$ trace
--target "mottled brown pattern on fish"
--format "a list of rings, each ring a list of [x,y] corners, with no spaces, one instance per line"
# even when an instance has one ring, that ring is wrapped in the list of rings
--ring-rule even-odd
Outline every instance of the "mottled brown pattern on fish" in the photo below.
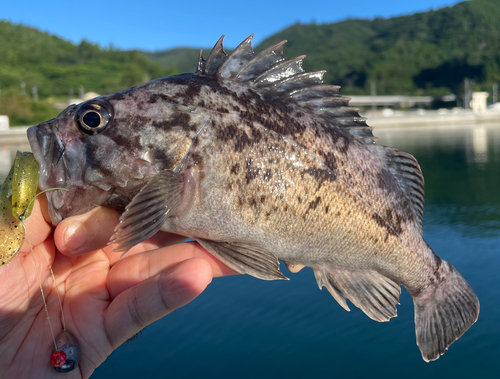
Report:
[[[359,227],[360,223],[370,223],[371,210],[340,182],[327,177],[324,184],[319,187],[317,170],[294,167],[293,162],[298,162],[304,166],[317,166],[318,162],[309,155],[292,151],[290,143],[278,138],[272,144],[271,149],[261,144],[248,146],[239,154],[232,154],[220,162],[214,161],[216,165],[211,167],[212,175],[217,175],[217,181],[223,181],[232,189],[231,193],[225,193],[226,199],[230,200],[235,217],[240,216],[249,227],[263,230],[280,238],[309,248],[318,247],[321,243],[318,233],[332,241],[332,245],[344,247],[348,253],[353,245],[360,247],[360,241],[371,235],[371,240],[376,240],[380,234],[380,226],[373,220],[367,236]],[[388,235],[387,241],[380,240],[374,245],[390,255],[398,247],[399,241],[391,235],[383,232]],[[202,149],[208,157],[228,145],[212,141]],[[334,228],[338,229],[339,224],[345,226],[346,232],[341,236],[330,232]],[[375,247],[372,242],[367,240],[365,247],[367,253]],[[292,154],[301,154],[300,160],[294,160]],[[327,250],[324,257],[317,258],[324,259],[332,253]],[[328,213],[324,208],[319,204],[328,204]],[[344,204],[352,204],[348,209]],[[342,248],[337,253],[342,256]],[[316,262],[307,262],[310,266]]]
[[[223,99],[230,104],[234,100],[233,108],[237,105],[241,110],[240,115],[242,119],[233,114],[229,115],[215,114],[212,124],[215,130],[215,136],[223,142],[233,146],[234,152],[230,153],[232,159],[239,153],[245,156],[252,153],[252,147],[258,144],[264,144],[264,150],[267,146],[270,151],[277,148],[277,142],[283,139],[283,135],[290,137],[290,146],[295,148],[295,144],[305,155],[309,151],[317,152],[316,159],[324,163],[324,166],[301,169],[302,174],[308,170],[317,181],[316,185],[321,186],[324,181],[334,181],[338,179],[347,187],[357,189],[355,198],[359,197],[361,201],[365,200],[373,208],[370,217],[384,223],[384,229],[390,228],[391,233],[401,234],[403,221],[407,219],[409,209],[393,210],[394,214],[387,214],[386,209],[393,204],[392,199],[387,200],[387,195],[391,196],[395,188],[381,187],[378,183],[362,182],[357,174],[353,176],[352,172],[383,171],[382,162],[378,163],[371,158],[369,167],[362,157],[357,159],[358,151],[348,154],[350,145],[360,144],[337,129],[329,127],[327,123],[321,124],[308,113],[301,111],[290,101],[282,110],[279,106],[273,107],[273,112],[279,112],[274,116],[281,121],[284,117],[280,111],[293,115],[295,110],[300,116],[293,119],[300,119],[300,127],[295,127],[293,122],[289,128],[268,122],[265,117],[268,112],[268,107],[263,104],[275,104],[281,100],[275,101],[268,95],[265,102],[254,92],[250,91],[251,95],[237,96],[235,91],[221,90],[218,86],[212,85],[217,91],[231,95],[230,100]],[[261,168],[254,168],[246,162],[247,170],[244,183],[248,184],[256,178]],[[269,132],[279,132],[274,135],[276,141],[262,141],[262,134],[266,132],[266,138],[271,139]],[[373,202],[373,192],[384,192],[379,203]],[[227,145],[222,145],[221,149],[226,149]],[[273,213],[268,209],[265,214]],[[251,103],[251,109],[246,109],[249,105]],[[262,172],[272,172],[268,169]],[[276,160],[276,167],[280,165]],[[264,175],[263,180],[268,178]]]

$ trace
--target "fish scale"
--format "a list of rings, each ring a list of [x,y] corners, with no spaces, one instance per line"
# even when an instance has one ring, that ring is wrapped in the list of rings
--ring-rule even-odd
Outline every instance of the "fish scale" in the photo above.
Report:
[[[289,155],[294,154],[286,142],[282,141],[283,147],[274,150],[273,165],[268,164],[269,152],[265,144],[250,146],[241,153],[240,169],[238,174],[227,174],[231,163],[235,164],[237,157],[233,154],[228,161],[216,159],[217,167],[205,167],[205,175],[221,185],[222,190],[218,194],[211,183],[207,185],[205,197],[216,198],[215,205],[226,199],[231,204],[232,224],[238,217],[242,225],[240,235],[233,230],[228,231],[225,239],[263,240],[263,245],[274,246],[268,250],[274,251],[280,246],[285,246],[277,257],[284,260],[290,260],[310,266],[320,263],[326,258],[338,260],[345,255],[344,260],[353,258],[352,250],[360,249],[373,233],[375,239],[381,235],[380,228],[375,221],[371,221],[372,226],[359,229],[355,227],[361,223],[370,223],[370,218],[364,205],[340,180],[320,182],[307,171],[318,165],[317,161],[307,154],[300,158],[302,168],[298,169],[294,164],[297,160],[291,160]],[[255,167],[261,160],[264,167],[279,167],[270,180],[265,180],[265,174],[262,169],[261,174],[250,180],[248,174],[248,156],[252,156]],[[344,225],[344,229],[338,237],[331,235],[330,231],[338,228],[339,224]],[[298,254],[305,249],[315,253],[302,256],[298,261]],[[197,225],[192,225],[184,231],[179,224],[177,232],[185,233]],[[374,245],[370,244],[362,249],[369,252]],[[394,246],[390,246],[380,250],[394,251]],[[333,249],[340,251],[334,257],[330,256]],[[194,216],[205,211],[193,211]],[[351,207],[346,208],[345,203],[352,203]],[[273,141],[272,145],[276,146],[280,141]],[[232,192],[227,190],[228,185],[232,187]],[[200,202],[200,207],[204,207],[205,202]],[[199,152],[208,150],[201,147]],[[244,227],[250,224],[252,228]],[[385,238],[381,236],[380,243]],[[222,145],[213,149],[218,150]]]
[[[110,242],[118,244],[116,251],[126,251],[161,230],[177,233],[197,240],[205,249],[234,270],[265,280],[286,279],[279,269],[279,260],[285,261],[292,272],[311,266],[320,288],[325,287],[344,309],[349,310],[347,299],[375,321],[387,321],[395,315],[402,284],[414,299],[417,343],[425,361],[435,360],[478,319],[479,303],[474,292],[453,266],[437,257],[423,238],[424,179],[417,161],[409,154],[376,144],[372,131],[356,108],[349,107],[349,99],[340,95],[338,86],[322,84],[324,71],[305,72],[302,67],[303,56],[285,60],[282,41],[256,54],[251,49],[252,35],[227,56],[220,38],[205,61],[200,54],[196,73],[161,78],[115,94],[104,96],[67,108],[57,118],[28,129],[28,137],[35,156],[41,167],[39,187],[45,189],[63,182],[68,190],[48,193],[49,211],[54,224],[67,217],[80,214],[100,204],[114,207],[123,213]]]

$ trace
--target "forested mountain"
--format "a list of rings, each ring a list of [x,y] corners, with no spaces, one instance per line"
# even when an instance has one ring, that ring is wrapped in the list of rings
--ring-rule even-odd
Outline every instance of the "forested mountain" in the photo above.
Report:
[[[49,96],[67,96],[72,91],[77,94],[80,86],[84,87],[86,91],[92,91],[100,93],[108,93],[136,85],[153,78],[171,74],[174,70],[162,67],[137,51],[119,51],[111,49],[102,49],[97,46],[86,41],[76,45],[50,34],[39,31],[33,28],[4,21],[0,21],[0,90],[14,87],[19,90],[20,83],[24,82],[28,93],[36,84],[38,93],[41,98]]]
[[[256,47],[256,52],[285,38],[289,41],[285,47],[285,57],[308,54],[303,66],[307,70],[327,70],[324,82],[343,85],[342,94],[369,94],[371,83],[376,85],[377,94],[433,95],[438,96],[454,93],[461,96],[464,78],[472,79],[475,89],[491,91],[493,83],[500,82],[500,0],[471,0],[433,11],[386,19],[352,19],[330,24],[295,24],[268,38]],[[36,87],[39,98],[76,96],[81,86],[87,91],[109,93],[177,72],[194,72],[199,49],[179,48],[153,53],[104,49],[85,41],[77,45],[36,29],[0,20],[0,114],[16,115],[18,122],[29,123],[35,118],[34,113],[43,113],[44,117],[53,112],[42,103],[30,102],[31,91]],[[21,95],[21,84],[24,83],[26,95]],[[205,49],[204,57],[208,56],[210,49]],[[27,112],[22,118],[19,112]]]
[[[500,0],[472,0],[434,11],[387,19],[379,18],[372,20],[352,19],[330,24],[295,24],[264,40],[255,50],[259,51],[272,44],[286,39],[285,56],[290,57],[305,54],[304,68],[308,70],[328,70],[324,80],[328,83],[343,85],[343,94],[370,94],[370,81],[375,83],[378,94],[444,95],[452,92],[461,95],[463,82],[466,77],[474,81],[476,88],[491,91],[492,83],[500,81]],[[174,64],[180,72],[193,71],[199,49],[174,49],[147,55],[162,65]],[[181,53],[190,59],[185,60],[180,58]],[[210,50],[205,50],[205,58]]]
[[[477,88],[490,90],[493,82],[500,81],[500,0],[473,0],[437,10],[387,19],[380,18],[372,20],[354,19],[328,24],[295,24],[268,38],[256,47],[256,52],[285,38],[289,41],[285,47],[286,57],[308,54],[303,66],[308,70],[327,70],[325,82],[343,85],[343,93],[358,94],[370,92],[370,82],[376,82],[377,94],[445,94],[451,92],[459,93],[465,76],[475,81]],[[14,86],[18,88],[20,82],[25,82],[28,89],[37,84],[39,96],[67,95],[72,87],[76,94],[80,86],[99,93],[107,93],[175,72],[194,72],[199,49],[179,48],[152,53],[103,49],[85,41],[77,45],[32,28],[0,21],[0,89]],[[205,49],[205,58],[211,49]]]
[[[175,67],[178,72],[195,72],[197,62],[199,55],[200,49],[194,48],[181,47],[157,52],[142,52],[145,56],[154,61],[163,67]],[[207,49],[203,49],[205,58],[212,48]]]
[[[110,93],[143,83],[151,79],[176,73],[174,68],[163,68],[137,51],[118,51],[111,49],[102,49],[95,45],[85,41],[76,45],[57,37],[33,28],[0,20],[0,114],[9,115],[11,125],[27,125],[36,123],[56,116],[60,111],[53,106],[55,96],[60,98],[77,97],[82,90],[96,92],[101,94]],[[37,97],[40,101],[34,101]]]
[[[308,70],[328,69],[324,81],[342,85],[344,94],[370,93],[370,81],[375,81],[378,94],[443,94],[451,92],[460,93],[464,77],[474,80],[478,88],[490,90],[493,82],[500,81],[500,0],[472,0],[434,11],[387,19],[361,20],[348,20],[332,24],[296,24],[266,39],[260,46],[266,46],[284,39],[288,40],[285,52],[288,57],[303,54],[308,54],[303,66]]]

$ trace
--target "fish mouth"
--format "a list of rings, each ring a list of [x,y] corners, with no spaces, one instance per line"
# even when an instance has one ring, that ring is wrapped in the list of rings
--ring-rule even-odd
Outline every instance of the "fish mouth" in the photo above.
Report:
[[[28,128],[27,134],[29,143],[35,158],[40,166],[39,175],[40,179],[39,184],[40,189],[45,190],[47,189],[48,168],[50,162],[47,162],[46,159],[49,159],[48,154],[51,149],[54,136],[47,122],[39,125]]]
[[[66,217],[82,214],[103,203],[108,194],[101,189],[84,183],[83,179],[85,170],[85,163],[78,158],[64,143],[59,137],[52,120],[29,128],[27,132],[28,140],[35,158],[40,165],[39,174],[39,189],[45,191],[49,204],[49,213],[53,224],[56,225]]]

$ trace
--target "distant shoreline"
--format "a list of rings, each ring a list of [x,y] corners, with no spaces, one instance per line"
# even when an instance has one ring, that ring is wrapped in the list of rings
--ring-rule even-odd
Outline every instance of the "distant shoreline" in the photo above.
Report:
[[[481,113],[475,113],[465,110],[455,113],[441,113],[434,111],[413,112],[410,114],[403,112],[395,111],[393,115],[383,117],[381,112],[368,112],[363,116],[366,116],[368,125],[373,127],[379,130],[406,127],[412,127],[456,125],[474,124],[497,123],[500,125],[500,111],[492,110]],[[23,146],[28,145],[27,135],[26,133],[28,126],[16,126],[5,130],[0,130],[0,148],[2,145],[17,146]]]
[[[485,112],[475,113],[469,110],[460,110],[455,112],[446,110],[436,111],[426,111],[422,110],[419,114],[419,111],[408,113],[410,112],[395,111],[391,116],[382,116],[382,112],[368,112],[363,115],[367,118],[368,125],[379,129],[385,129],[397,127],[420,126],[459,125],[467,124],[500,123],[500,111],[496,110],[489,110]]]
[[[24,126],[20,126],[16,127],[12,127],[7,130],[0,130],[0,148],[5,145],[12,146],[23,146],[28,145],[27,132],[28,127]]]

